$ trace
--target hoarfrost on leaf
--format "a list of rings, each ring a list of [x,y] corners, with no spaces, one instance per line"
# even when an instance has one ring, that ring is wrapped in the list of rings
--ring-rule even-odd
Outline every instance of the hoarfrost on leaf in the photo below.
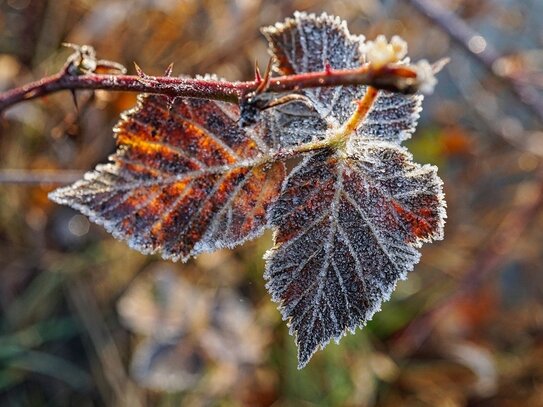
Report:
[[[233,104],[197,99],[171,99],[165,96],[150,95],[141,97],[137,107],[123,116],[116,128],[117,152],[109,158],[113,163],[97,166],[96,170],[86,174],[84,179],[70,186],[56,190],[49,197],[56,202],[74,207],[102,225],[117,238],[127,241],[131,247],[144,253],[160,252],[164,258],[187,260],[191,256],[225,247],[231,247],[261,234],[265,226],[267,207],[276,197],[284,176],[284,165],[280,162],[269,162],[262,158],[274,146],[266,144],[252,129],[241,129],[237,124],[240,109]]]
[[[263,28],[263,33],[269,41],[271,54],[277,61],[274,70],[283,75],[322,71],[328,66],[333,69],[350,69],[359,67],[367,60],[364,53],[365,45],[364,37],[350,34],[345,21],[324,13],[319,16],[296,11],[293,18],[288,18],[285,22]],[[415,129],[421,108],[423,95],[405,95],[391,92],[381,91],[365,121],[357,130],[358,136],[400,143],[409,138]],[[366,91],[367,86],[338,86],[303,90],[300,92],[313,102],[314,108],[324,120],[334,126],[338,126],[346,121],[356,109],[355,101],[361,99]],[[402,48],[399,40],[395,39],[390,46],[400,52]]]
[[[265,255],[267,287],[289,325],[298,347],[299,368],[304,367],[317,349],[322,348],[332,339],[338,341],[346,333],[366,324],[390,295],[399,279],[403,279],[419,260],[418,247],[424,242],[442,238],[443,225],[445,216],[441,181],[434,166],[421,166],[412,162],[412,156],[398,144],[408,138],[415,128],[422,99],[420,95],[407,96],[358,86],[304,90],[300,92],[314,103],[315,109],[328,124],[327,131],[312,138],[334,140],[327,148],[308,154],[286,179],[279,198],[269,212],[270,225],[277,229],[274,236],[275,246]],[[349,34],[344,22],[324,14],[319,16],[296,13],[294,18],[264,30],[278,63],[277,70],[283,74],[322,70],[328,62],[332,68],[350,68],[360,65],[365,58],[361,51],[364,39]],[[404,58],[405,44],[397,39],[384,47]],[[277,110],[276,115],[282,118],[283,113]]]
[[[327,150],[310,155],[292,172],[286,181],[279,199],[270,212],[270,223],[278,228],[275,237],[276,246],[266,254],[267,263],[265,277],[268,281],[267,286],[274,301],[279,302],[283,319],[288,319],[291,333],[295,333],[299,352],[299,368],[303,367],[318,348],[323,347],[332,339],[338,340],[347,330],[354,331],[356,327],[363,326],[389,297],[398,279],[403,279],[418,261],[420,256],[416,248],[424,241],[442,238],[443,212],[440,181],[435,167],[416,165],[406,151],[386,142],[356,147],[347,158],[335,151]]]

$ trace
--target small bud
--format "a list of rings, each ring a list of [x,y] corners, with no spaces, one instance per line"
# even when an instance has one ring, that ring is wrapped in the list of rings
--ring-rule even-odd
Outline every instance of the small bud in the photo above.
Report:
[[[371,63],[375,69],[379,69],[388,64],[401,61],[407,55],[407,44],[400,36],[393,36],[389,43],[384,35],[380,35],[373,41],[367,41],[363,46],[362,52],[366,55],[367,62]]]

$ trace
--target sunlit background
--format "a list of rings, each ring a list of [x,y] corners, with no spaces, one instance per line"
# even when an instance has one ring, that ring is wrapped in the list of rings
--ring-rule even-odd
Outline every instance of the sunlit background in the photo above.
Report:
[[[0,122],[0,405],[5,406],[475,406],[543,406],[543,110],[543,2],[539,0],[336,0],[332,1],[196,0],[0,0],[0,91],[58,72],[70,53],[61,42],[93,45],[100,57],[122,63],[133,73],[135,61],[146,73],[160,75],[172,61],[175,75],[215,73],[230,80],[252,80],[255,60],[264,68],[269,58],[259,27],[283,20],[297,10],[334,13],[347,20],[351,31],[371,39],[379,34],[404,36],[413,59],[451,57],[451,62],[440,75],[436,93],[427,98],[418,130],[408,145],[419,163],[435,163],[443,180],[449,209],[444,241],[424,246],[422,260],[367,327],[316,354],[305,369],[298,372],[294,342],[264,286],[262,254],[272,245],[270,234],[234,250],[205,255],[181,265],[136,253],[79,214],[46,200],[54,184],[14,182],[17,174],[44,180],[48,170],[71,170],[56,175],[70,177],[106,160],[114,147],[111,129],[122,111],[134,105],[136,94],[79,91],[77,108],[68,92],[17,105],[6,112]],[[453,17],[430,22],[414,3],[431,3],[454,13]]]

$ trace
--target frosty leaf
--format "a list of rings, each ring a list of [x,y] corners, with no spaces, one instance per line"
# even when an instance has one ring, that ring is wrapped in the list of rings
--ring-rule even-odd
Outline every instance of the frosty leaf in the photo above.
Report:
[[[74,185],[54,191],[50,196],[54,201],[74,207],[90,217],[94,221],[105,226],[114,236],[128,242],[130,246],[144,253],[160,252],[164,258],[185,260],[199,253],[225,247],[232,247],[261,233],[265,225],[267,207],[277,196],[284,174],[284,165],[279,162],[268,162],[262,158],[270,148],[252,130],[242,130],[236,125],[240,110],[237,106],[220,102],[178,98],[173,101],[166,96],[147,96],[140,99],[138,107],[126,114],[116,127],[118,151],[110,158],[112,163],[99,166]]]
[[[265,275],[267,286],[274,301],[279,302],[283,319],[288,319],[291,333],[295,334],[299,352],[299,368],[303,367],[318,348],[323,347],[332,339],[339,340],[345,333],[365,324],[389,297],[399,279],[403,279],[418,261],[420,255],[416,249],[422,242],[441,238],[444,214],[440,180],[437,176],[435,167],[418,165],[412,162],[410,154],[392,143],[350,143],[344,151],[325,150],[309,155],[294,169],[285,182],[280,197],[271,210],[270,223],[276,226],[275,247],[266,254],[267,264]]]
[[[299,100],[295,100],[281,105],[275,108],[267,110],[261,114],[261,128],[259,132],[263,134],[263,138],[271,144],[283,148],[293,147],[316,140],[322,140],[325,136],[328,126],[326,122],[312,106],[310,102],[306,102]]]
[[[401,142],[410,138],[416,127],[420,111],[422,110],[421,105],[423,99],[423,95],[404,95],[385,91],[381,91],[365,120],[357,130],[357,134],[361,137],[374,138],[391,142]]]
[[[286,75],[307,72],[323,71],[327,63],[334,69],[359,67],[362,55],[359,46],[363,43],[364,37],[350,35],[345,21],[341,21],[338,17],[334,17],[323,14],[319,17],[301,12],[296,12],[293,18],[289,18],[283,23],[278,23],[274,26],[264,28],[262,31],[269,41],[272,54],[278,62],[276,68],[279,73]],[[340,121],[345,120],[353,110],[352,102],[360,97],[364,91],[362,87],[330,87],[304,90],[303,92],[313,101],[318,112],[325,118],[330,115]]]
[[[360,67],[365,58],[361,50],[365,37],[350,34],[345,21],[325,14],[318,16],[297,11],[293,17],[262,30],[269,41],[272,54],[278,61],[276,70],[283,75],[307,72],[323,71],[328,63],[334,70]],[[400,142],[408,139],[415,129],[421,108],[422,95],[406,95],[382,91],[367,118],[367,122],[358,129],[357,134],[361,137],[369,137],[394,142]],[[312,89],[305,89],[301,92],[309,98],[322,118],[335,125],[345,122],[352,114],[355,109],[354,101],[362,98],[366,90],[366,86],[338,86]]]

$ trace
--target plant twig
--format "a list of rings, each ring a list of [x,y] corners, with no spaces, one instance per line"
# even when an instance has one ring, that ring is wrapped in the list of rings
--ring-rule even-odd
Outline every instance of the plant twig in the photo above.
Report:
[[[484,38],[453,13],[445,9],[434,1],[428,0],[407,0],[411,5],[424,15],[435,25],[445,33],[468,53],[473,58],[481,64],[489,72],[509,87],[520,103],[524,104],[543,124],[543,101],[535,88],[531,85],[524,82],[515,77],[501,74],[496,68],[495,62],[500,59],[500,55],[486,40],[486,47],[475,50],[470,45],[475,38]]]
[[[207,78],[179,78],[168,76],[149,76],[139,70],[137,75],[113,74],[101,74],[94,71],[96,67],[121,66],[111,61],[96,60],[94,50],[88,46],[81,46],[76,49],[60,72],[28,84],[0,94],[0,112],[18,103],[44,96],[63,90],[98,89],[113,91],[129,91],[143,93],[163,94],[174,97],[194,97],[238,103],[247,95],[257,90],[262,80],[258,78],[252,81],[240,82],[230,82]],[[357,85],[366,85],[381,89],[405,93],[416,93],[421,85],[416,66],[391,64],[375,69],[369,63],[354,69],[325,69],[324,71],[277,77],[271,79],[266,90],[270,92],[282,92],[295,91],[306,88]]]

